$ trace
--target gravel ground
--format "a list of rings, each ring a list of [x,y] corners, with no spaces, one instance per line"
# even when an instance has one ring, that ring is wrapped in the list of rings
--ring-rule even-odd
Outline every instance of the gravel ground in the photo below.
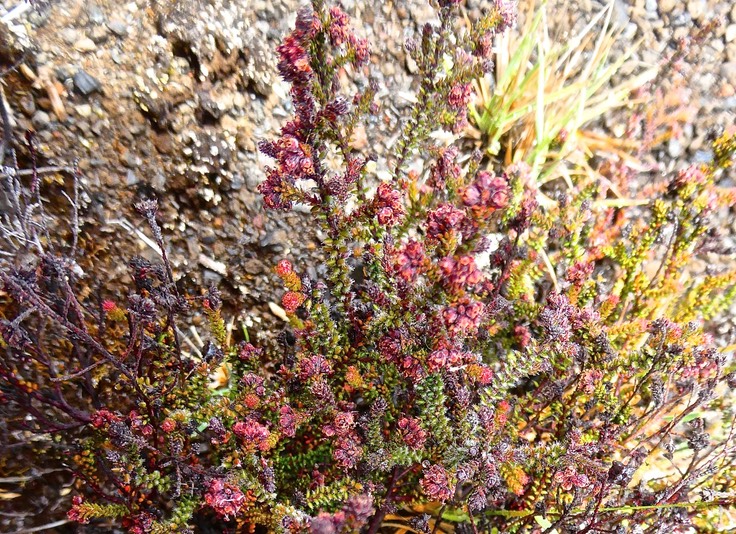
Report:
[[[155,253],[139,235],[147,230],[130,206],[139,198],[159,196],[171,257],[179,275],[198,283],[217,284],[225,294],[226,308],[250,325],[254,336],[282,328],[269,303],[278,301],[278,285],[270,267],[285,256],[299,265],[315,265],[319,239],[304,213],[276,214],[263,211],[256,187],[264,177],[265,159],[256,154],[257,141],[273,137],[290,112],[287,86],[277,78],[274,48],[294,23],[297,0],[248,0],[91,2],[62,0],[31,10],[10,22],[13,32],[0,22],[0,69],[19,61],[23,64],[4,78],[3,87],[17,132],[37,130],[44,164],[67,164],[76,158],[83,173],[86,262],[81,267],[95,265],[96,285],[114,288],[126,283],[126,260],[135,254],[154,257]],[[621,50],[640,37],[645,40],[635,60],[652,66],[666,56],[678,39],[717,16],[722,21],[695,56],[688,58],[683,74],[688,81],[691,102],[698,110],[694,124],[656,154],[663,168],[672,167],[676,158],[707,157],[706,135],[712,127],[733,125],[736,108],[736,6],[725,0],[637,0],[632,3],[616,0],[616,19],[623,28]],[[403,42],[434,15],[426,0],[342,1],[361,33],[373,43],[372,75],[378,80],[382,113],[353,139],[356,148],[371,149],[380,164],[411,93],[411,66],[403,52]],[[563,39],[603,7],[599,1],[585,0],[574,3],[549,0],[552,29]],[[6,531],[38,524],[38,517],[26,518],[0,518],[0,530]],[[59,516],[53,497],[44,495],[33,511],[49,510],[46,519]],[[465,0],[470,18],[487,0]],[[717,326],[733,344],[734,329],[731,321]],[[723,223],[733,246],[736,218]],[[1,1],[0,18],[18,4]],[[732,172],[723,185],[734,185]]]

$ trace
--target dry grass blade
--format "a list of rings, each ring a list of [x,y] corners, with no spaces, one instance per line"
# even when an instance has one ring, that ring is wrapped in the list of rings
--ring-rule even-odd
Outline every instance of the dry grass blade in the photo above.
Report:
[[[532,166],[534,176],[542,182],[562,179],[572,188],[573,169],[583,169],[581,176],[587,175],[587,160],[594,152],[607,151],[635,165],[639,162],[633,154],[637,146],[625,140],[588,130],[586,126],[596,121],[612,110],[632,104],[630,94],[656,77],[657,68],[651,68],[630,77],[611,88],[612,79],[630,59],[640,43],[636,43],[615,61],[610,60],[611,52],[621,32],[612,25],[613,1],[604,8],[575,35],[563,43],[554,41],[547,19],[546,2],[538,4],[531,0],[522,7],[525,23],[519,32],[507,34],[496,40],[496,77],[478,80],[476,86],[478,98],[477,105],[471,112],[478,132],[469,132],[470,137],[481,138],[487,153],[508,163],[524,161]]]

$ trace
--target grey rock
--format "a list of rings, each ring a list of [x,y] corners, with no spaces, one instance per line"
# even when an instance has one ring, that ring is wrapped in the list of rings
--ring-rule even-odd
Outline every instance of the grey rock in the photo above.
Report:
[[[87,6],[87,16],[90,23],[95,24],[103,24],[105,21],[105,15],[103,11],[95,4],[91,4]]]
[[[24,95],[19,101],[19,106],[24,115],[31,117],[35,113],[36,109],[35,102],[33,98],[29,95]]]
[[[74,86],[82,95],[87,96],[102,89],[100,82],[95,78],[84,71],[80,69],[74,74],[73,79]]]
[[[665,14],[672,12],[677,4],[678,4],[677,0],[659,0],[658,6],[660,13]]]
[[[91,52],[96,50],[96,45],[94,41],[90,38],[85,36],[80,39],[74,43],[74,47],[76,51],[83,52]]]
[[[49,114],[39,109],[33,116],[31,120],[34,128],[38,131],[45,130],[50,123],[50,118]]]
[[[107,40],[109,36],[109,31],[107,27],[101,25],[97,26],[90,31],[90,37],[92,41],[96,44],[100,44]]]
[[[114,34],[119,37],[123,37],[127,36],[128,32],[128,27],[126,23],[118,19],[116,19],[109,22],[107,26],[110,30]]]
[[[682,145],[679,140],[675,139],[676,138],[671,138],[668,143],[667,151],[669,156],[673,158],[677,158],[682,155],[683,152]]]
[[[693,156],[693,163],[710,163],[713,159],[713,152],[710,150],[697,150]]]
[[[76,29],[72,28],[65,28],[58,33],[64,43],[68,45],[72,45],[80,39],[80,34]]]
[[[736,86],[736,61],[730,61],[722,64],[720,70],[721,77],[728,81],[732,85]]]

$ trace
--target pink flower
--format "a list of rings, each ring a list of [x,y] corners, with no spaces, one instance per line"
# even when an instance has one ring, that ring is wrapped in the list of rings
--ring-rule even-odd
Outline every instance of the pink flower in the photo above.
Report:
[[[426,470],[423,478],[420,483],[423,490],[430,500],[444,502],[448,500],[452,497],[452,491],[449,485],[449,477],[447,472],[442,466],[435,464]]]
[[[252,419],[238,422],[233,426],[233,432],[244,440],[246,449],[251,452],[257,449],[263,452],[269,448],[270,431],[263,425]]]
[[[456,208],[449,204],[443,204],[429,213],[427,217],[427,237],[431,239],[438,239],[451,233],[459,231],[461,226],[465,219],[465,212]]]
[[[348,35],[350,29],[349,24],[349,16],[337,6],[334,6],[329,9],[330,15],[330,25],[328,31],[332,45],[338,47],[347,41]]]
[[[568,465],[565,469],[556,473],[554,479],[564,490],[569,491],[573,488],[584,488],[590,484],[589,478],[584,474],[579,474],[573,465]]]
[[[485,308],[482,302],[472,300],[465,298],[444,309],[442,316],[446,327],[453,333],[470,333],[475,332],[480,324]]]
[[[354,416],[353,412],[338,412],[335,416],[332,423],[324,426],[323,431],[326,436],[346,436],[350,434],[355,425]]]
[[[478,285],[482,278],[482,273],[476,268],[475,259],[471,256],[462,256],[457,258],[448,256],[439,262],[440,269],[446,281],[450,287],[456,290],[460,290],[466,287]]]
[[[235,485],[223,481],[219,479],[213,479],[210,483],[207,493],[205,495],[205,502],[219,515],[226,521],[238,514],[244,505],[246,500],[244,493]]]
[[[301,360],[299,364],[299,375],[302,380],[305,380],[314,377],[331,373],[332,369],[330,364],[323,356],[317,355],[312,355]]]
[[[453,181],[458,179],[461,173],[461,167],[456,161],[458,150],[456,146],[452,146],[447,148],[442,148],[438,150],[439,156],[435,164],[432,166],[429,181],[429,185],[435,188],[443,189],[448,181]]]
[[[285,405],[280,408],[279,425],[281,432],[288,437],[294,437],[296,433],[297,418],[292,408],[288,405]]]
[[[388,183],[384,182],[379,185],[374,200],[374,206],[379,224],[386,226],[392,226],[399,223],[404,214],[404,209],[401,203],[401,195],[399,191],[391,187]]]
[[[407,282],[415,280],[424,270],[427,263],[427,259],[422,244],[414,240],[410,240],[400,249],[396,256],[396,268],[400,277]]]
[[[333,452],[333,458],[339,467],[346,470],[355,467],[362,454],[362,448],[360,445],[358,436],[352,432],[347,435],[338,437],[335,442],[335,448]]]
[[[404,417],[399,420],[398,425],[400,435],[405,444],[414,450],[420,450],[424,445],[427,438],[427,433],[421,427],[417,419],[409,417]]]
[[[448,104],[450,108],[456,111],[464,110],[467,106],[472,94],[472,85],[469,83],[456,83],[451,89],[448,95]]]
[[[471,213],[478,218],[482,219],[486,219],[494,212],[507,206],[510,198],[510,190],[507,183],[504,179],[486,171],[479,171],[476,176],[474,182],[467,187],[461,192],[462,196],[463,204],[470,209]]]
[[[453,349],[444,348],[434,351],[427,357],[427,362],[430,372],[435,372],[440,370],[447,369],[460,365],[463,361],[465,355],[463,352]]]

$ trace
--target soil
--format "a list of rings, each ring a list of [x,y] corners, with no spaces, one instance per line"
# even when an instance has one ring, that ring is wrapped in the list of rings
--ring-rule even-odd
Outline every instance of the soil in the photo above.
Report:
[[[83,270],[95,274],[88,283],[106,298],[124,299],[128,259],[136,255],[157,259],[157,251],[147,243],[148,229],[132,206],[139,199],[157,197],[169,253],[177,276],[193,287],[215,285],[223,292],[227,317],[247,325],[252,339],[265,344],[273,342],[273,333],[286,327],[274,306],[282,291],[272,268],[283,257],[319,276],[319,237],[305,212],[266,212],[255,188],[265,177],[266,158],[257,153],[258,140],[273,138],[289,115],[288,86],[277,78],[275,48],[292,26],[299,3],[295,0],[63,1],[35,2],[36,7],[0,28],[0,68],[16,65],[1,81],[16,133],[35,130],[43,165],[68,165],[77,160],[83,178]],[[656,156],[665,170],[677,157],[708,158],[706,138],[712,127],[733,125],[736,106],[736,8],[722,0],[637,0],[631,4],[616,0],[616,18],[623,29],[621,50],[640,37],[645,41],[634,60],[650,65],[662,60],[677,40],[717,15],[724,22],[708,36],[697,57],[689,57],[683,73],[690,78],[697,118],[678,141],[665,146]],[[379,168],[411,94],[412,67],[403,50],[403,42],[434,15],[426,0],[342,1],[360,32],[373,44],[373,61],[368,70],[378,83],[381,112],[352,142],[376,158]],[[0,483],[1,490],[21,493],[21,497],[0,501],[0,531],[11,532],[63,520],[70,480],[63,472],[51,472],[26,484]],[[549,2],[553,29],[563,38],[603,7],[599,1],[583,0],[565,8],[563,2]],[[65,205],[54,196],[68,183],[46,184],[50,202],[63,214]],[[467,0],[465,8],[471,18],[486,4],[486,0]],[[724,221],[724,229],[733,248],[736,221]],[[720,333],[733,344],[733,324],[725,322]],[[17,4],[1,1],[0,18]],[[27,154],[20,139],[15,139],[20,155]],[[724,185],[733,185],[734,174],[724,177]],[[622,118],[607,117],[609,129]]]

